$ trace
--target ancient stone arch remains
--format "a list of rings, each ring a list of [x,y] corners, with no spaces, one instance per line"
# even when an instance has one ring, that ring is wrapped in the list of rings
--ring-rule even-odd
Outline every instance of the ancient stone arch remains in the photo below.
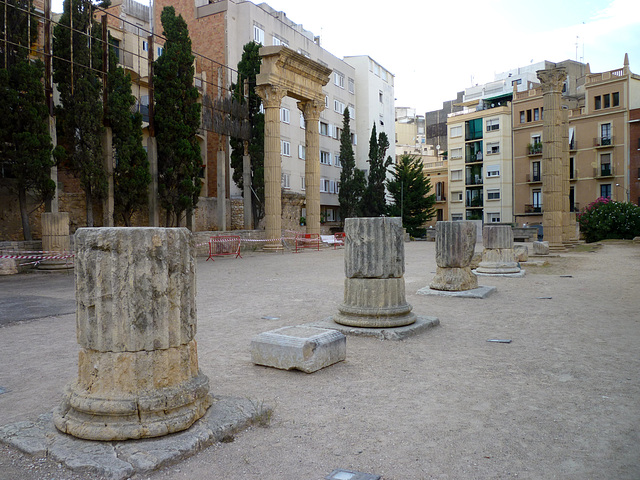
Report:
[[[282,250],[281,237],[281,217],[282,213],[281,196],[280,104],[283,98],[288,96],[298,100],[298,106],[304,116],[306,126],[305,135],[306,154],[305,167],[306,219],[307,233],[320,233],[320,200],[319,123],[320,115],[325,107],[325,96],[321,88],[328,83],[332,70],[284,46],[270,46],[259,49],[262,60],[260,72],[256,80],[256,92],[262,98],[265,114],[264,172],[265,178],[265,210],[266,238],[273,241],[268,243],[265,249]]]

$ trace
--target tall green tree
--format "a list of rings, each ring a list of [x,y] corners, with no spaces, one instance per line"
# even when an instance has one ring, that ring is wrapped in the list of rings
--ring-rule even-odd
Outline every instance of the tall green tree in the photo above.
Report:
[[[252,195],[252,214],[255,226],[259,221],[264,216],[264,113],[259,112],[262,101],[255,91],[256,77],[260,70],[261,60],[259,53],[260,44],[252,41],[244,45],[242,57],[238,65],[238,82],[232,86],[234,98],[242,102],[246,101],[243,93],[245,80],[248,84],[248,95],[249,121],[251,128],[251,138],[248,144],[248,148],[251,161],[251,174],[252,182],[250,186],[245,186],[243,180],[244,167],[243,162],[244,149],[243,140],[239,138],[231,137],[230,142],[232,150],[231,157],[231,166],[234,170],[232,177],[237,186],[243,190],[243,195]]]
[[[362,206],[363,216],[370,217],[375,217],[384,215],[386,211],[385,184],[387,170],[393,161],[390,156],[385,159],[386,152],[389,147],[389,141],[385,132],[381,132],[377,135],[375,123],[374,122],[370,139],[369,157],[368,160],[370,166],[367,184],[363,197]]]
[[[423,166],[419,158],[408,154],[403,154],[395,165],[392,179],[387,181],[387,189],[393,200],[393,204],[389,205],[387,212],[389,216],[402,217],[402,223],[412,237],[423,237],[426,233],[424,224],[435,215],[435,194],[431,194],[431,188],[430,179],[424,175]]]
[[[106,116],[112,129],[115,156],[114,177],[114,209],[115,215],[120,216],[126,226],[131,226],[131,216],[148,202],[148,186],[151,181],[147,154],[142,145],[142,115],[138,112],[132,113],[132,108],[135,104],[135,99],[131,91],[131,77],[123,68],[117,65],[117,58],[111,46],[109,57],[109,70],[107,82],[108,88],[108,106]]]
[[[62,16],[54,29],[53,48],[54,81],[58,86],[61,104],[56,110],[58,142],[66,148],[70,168],[78,176],[86,198],[86,226],[94,226],[93,201],[106,195],[107,177],[102,161],[101,137],[103,130],[102,84],[100,71],[102,67],[102,30],[93,17],[96,5],[88,0],[64,0]]]
[[[31,1],[18,0],[6,8],[0,8],[0,30],[7,32],[7,43],[1,42],[0,53],[0,104],[3,108],[3,112],[0,116],[0,160],[6,180],[5,184],[18,195],[24,240],[32,240],[27,199],[28,194],[34,196],[37,202],[43,202],[52,198],[55,192],[55,184],[50,177],[50,171],[54,163],[52,156],[52,143],[48,128],[48,108],[46,104],[42,79],[44,72],[44,66],[41,61],[29,61],[29,46],[37,37],[37,22]]]
[[[196,136],[200,123],[201,105],[198,101],[198,91],[193,82],[194,76],[194,56],[186,22],[181,15],[176,16],[174,6],[164,7],[160,16],[166,40],[163,53],[154,63],[155,124],[158,154],[158,174],[160,202],[166,213],[166,226],[180,225],[180,220],[183,213],[187,213],[187,227],[192,228],[191,221],[192,213],[197,204],[202,184],[199,175],[202,162],[199,143]]]
[[[346,218],[356,217],[361,216],[362,199],[366,185],[366,181],[364,172],[356,167],[355,159],[351,137],[350,122],[350,116],[348,108],[345,108],[343,115],[343,125],[340,140],[340,161],[341,165],[339,199],[341,219],[343,223]]]

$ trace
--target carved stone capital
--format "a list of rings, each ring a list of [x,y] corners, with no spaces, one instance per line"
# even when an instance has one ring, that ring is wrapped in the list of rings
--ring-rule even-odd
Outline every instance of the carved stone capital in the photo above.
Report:
[[[540,70],[536,72],[538,78],[541,82],[543,93],[554,92],[561,92],[563,83],[567,77],[566,68],[552,68],[550,69]]]
[[[286,96],[287,90],[279,86],[273,85],[259,85],[255,87],[256,94],[262,99],[265,108],[279,108],[281,104],[282,99]]]
[[[302,112],[304,116],[305,122],[319,121],[321,113],[325,108],[325,103],[319,100],[305,100],[297,103],[298,107]]]

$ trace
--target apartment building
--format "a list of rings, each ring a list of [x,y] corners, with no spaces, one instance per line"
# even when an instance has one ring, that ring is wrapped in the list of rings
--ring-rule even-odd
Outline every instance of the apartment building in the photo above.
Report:
[[[639,170],[630,168],[637,165],[637,150],[640,146],[635,110],[640,106],[640,76],[631,73],[626,55],[623,68],[600,73],[591,73],[588,69],[576,97],[563,98],[564,107],[567,111],[570,191],[569,195],[571,212],[577,212],[599,197],[607,197],[617,201],[637,201]],[[536,224],[542,222],[544,199],[542,195],[542,174],[541,170],[543,129],[543,98],[541,88],[537,87],[515,93],[513,103],[514,176],[515,184],[515,222],[520,223]]]

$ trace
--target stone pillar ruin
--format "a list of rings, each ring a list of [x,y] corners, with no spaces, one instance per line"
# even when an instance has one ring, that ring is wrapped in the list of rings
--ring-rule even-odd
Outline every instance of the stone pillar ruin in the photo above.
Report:
[[[438,221],[436,225],[436,275],[430,285],[430,289],[446,291],[464,291],[478,288],[477,276],[471,271],[470,265],[474,254],[477,235],[477,226],[471,221]]]
[[[325,104],[313,99],[305,102],[299,102],[298,107],[303,113],[305,121],[305,184],[306,206],[306,233],[320,234],[320,174],[319,141],[319,126],[320,114],[325,109]]]
[[[374,218],[348,218],[345,222],[345,276],[344,302],[338,307],[339,313],[332,318],[334,322],[347,326],[376,328],[405,326],[414,323],[418,317],[411,312],[412,306],[406,302],[404,274],[404,243],[401,219],[397,217],[376,217]]]
[[[252,229],[253,222],[252,221],[252,204],[253,198],[251,168],[251,158],[248,152],[248,142],[244,140],[243,170],[243,184],[244,188],[243,199],[244,229],[248,230]]]
[[[483,243],[484,247],[482,255],[482,259],[476,271],[479,273],[490,274],[509,274],[518,273],[522,270],[516,260],[514,248],[513,232],[510,225],[492,225],[483,227]]]
[[[61,431],[83,439],[107,441],[155,437],[187,429],[206,412],[212,401],[209,391],[209,379],[199,371],[195,336],[197,323],[196,310],[196,278],[195,245],[191,233],[185,228],[84,228],[76,231],[76,311],[77,337],[80,348],[78,363],[78,378],[66,387],[64,401],[53,413],[54,425]]]
[[[42,247],[44,252],[59,252],[62,256],[66,253],[70,254],[69,216],[68,212],[46,212],[41,215],[42,231]],[[51,259],[43,260],[37,267],[42,270],[56,270],[72,268],[74,264],[72,258],[61,258],[59,259]]]
[[[562,126],[563,116],[561,105],[561,97],[562,87],[567,75],[565,68],[552,68],[536,72],[543,90],[543,133],[542,137],[543,147],[542,167],[543,187],[543,215],[544,239],[549,242],[550,251],[561,251],[565,249],[563,242],[563,207],[565,203],[565,197],[564,187],[568,188],[568,178],[565,186],[564,180],[564,167],[569,165],[563,165],[563,139],[563,130]],[[568,207],[568,189],[566,193]]]
[[[286,95],[286,90],[272,85],[260,85],[256,87],[256,92],[262,99],[265,112],[264,159],[265,205],[265,223],[266,239],[270,241],[265,245],[265,250],[272,250],[277,251],[283,249],[281,238],[282,213],[281,194],[281,161],[280,128],[280,107],[282,98]]]

